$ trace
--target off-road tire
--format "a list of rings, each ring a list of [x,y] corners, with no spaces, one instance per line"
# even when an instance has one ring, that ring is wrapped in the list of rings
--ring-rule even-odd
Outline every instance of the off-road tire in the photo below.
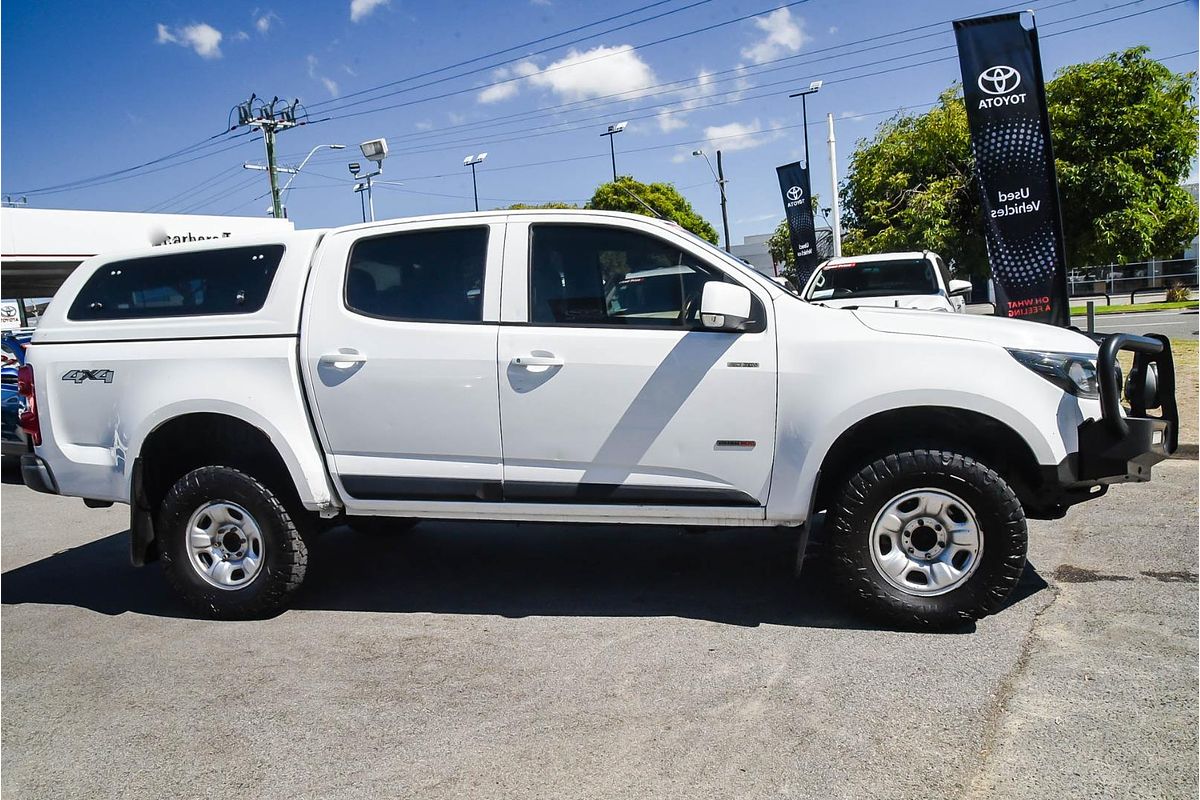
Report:
[[[865,611],[892,624],[907,628],[945,629],[962,626],[1001,609],[1019,581],[1026,562],[1027,530],[1024,512],[1014,492],[996,472],[971,457],[946,450],[916,449],[883,456],[852,474],[829,513],[826,545],[839,583],[849,589],[852,597]],[[944,595],[926,596],[909,594],[887,582],[871,558],[869,535],[876,517],[889,501],[906,491],[925,487],[947,491],[961,498],[974,512],[984,544],[978,566],[965,582]]]
[[[188,472],[173,485],[159,506],[156,521],[156,538],[159,542],[162,562],[167,579],[188,604],[204,616],[220,619],[266,618],[283,610],[304,579],[307,570],[308,548],[293,519],[277,495],[256,479],[234,468],[222,466],[208,466]],[[216,588],[203,580],[190,563],[187,524],[192,514],[205,503],[218,500],[239,504],[250,513],[262,532],[265,553],[263,562],[255,578],[243,587],[235,589]]]

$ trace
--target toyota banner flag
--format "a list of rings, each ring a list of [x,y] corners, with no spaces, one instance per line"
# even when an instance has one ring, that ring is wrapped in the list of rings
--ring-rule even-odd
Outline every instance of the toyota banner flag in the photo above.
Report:
[[[797,289],[801,289],[818,264],[818,257],[810,191],[809,171],[806,162],[796,162],[776,168],[780,184],[795,262]]]
[[[964,92],[964,97],[981,200],[986,245],[996,292],[996,314],[1066,326],[1070,323],[1062,226],[1036,27],[1024,27],[1020,12],[954,21]]]

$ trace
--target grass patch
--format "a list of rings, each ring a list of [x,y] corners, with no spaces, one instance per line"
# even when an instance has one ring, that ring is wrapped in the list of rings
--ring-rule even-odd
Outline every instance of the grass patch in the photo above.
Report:
[[[1198,301],[1193,300],[1189,301],[1169,302],[1154,302],[1135,304],[1111,305],[1097,305],[1095,311],[1097,315],[1146,311],[1177,310],[1184,309],[1196,310],[1198,306]],[[1073,305],[1070,312],[1074,316],[1086,316],[1086,305]]]

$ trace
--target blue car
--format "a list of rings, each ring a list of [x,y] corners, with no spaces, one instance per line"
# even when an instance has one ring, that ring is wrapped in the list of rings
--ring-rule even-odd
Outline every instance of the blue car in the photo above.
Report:
[[[28,436],[19,426],[19,414],[24,408],[24,399],[19,395],[17,381],[17,370],[25,362],[25,347],[31,338],[32,332],[28,330],[17,331],[5,331],[0,338],[0,351],[2,351],[2,368],[0,372],[2,383],[2,414],[0,414],[0,451],[4,456],[25,454],[32,451]]]

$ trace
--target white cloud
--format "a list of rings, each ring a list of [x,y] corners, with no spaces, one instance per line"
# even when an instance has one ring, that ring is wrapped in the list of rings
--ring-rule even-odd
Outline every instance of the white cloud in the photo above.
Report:
[[[466,120],[466,115],[454,112],[448,112],[447,116],[452,125],[462,125]]]
[[[172,43],[192,49],[203,58],[213,59],[222,57],[220,46],[223,35],[220,31],[205,23],[197,23],[178,28],[172,29],[159,22],[156,27],[157,36],[156,40],[158,44]]]
[[[492,71],[492,77],[495,83],[484,88],[477,96],[478,102],[488,104],[503,101],[515,96],[518,92],[518,82],[509,79],[514,76],[508,68],[500,68]]]
[[[658,112],[655,119],[661,132],[665,133],[687,127],[687,122],[678,113],[672,113],[668,110],[663,110]]]
[[[530,83],[547,88],[567,100],[583,100],[623,92],[633,98],[657,82],[653,70],[638,55],[631,45],[620,45],[613,47],[601,46],[585,51],[570,50],[565,57],[536,72],[531,71],[528,62],[522,65],[529,74]]]
[[[273,11],[261,11],[257,8],[252,11],[251,16],[254,17],[254,24],[257,31],[262,35],[267,35],[275,22],[281,21],[281,17]]]
[[[838,33],[839,29],[837,26],[832,26],[828,28],[828,32],[830,35],[834,35]]]
[[[357,77],[358,73],[351,67],[343,63],[342,68],[346,73],[352,77]]]
[[[310,78],[319,81],[333,98],[339,96],[339,88],[337,83],[329,77],[322,75],[318,73],[319,59],[314,55],[310,54],[306,56],[307,69],[307,73]]]
[[[711,146],[727,151],[750,149],[761,145],[779,138],[778,123],[773,123],[766,129],[762,128],[757,117],[753,122],[746,124],[736,122],[705,128],[704,135]]]
[[[352,22],[358,22],[371,14],[379,7],[388,4],[390,0],[351,0],[350,7],[350,14]]]
[[[760,40],[741,51],[742,56],[758,64],[778,58],[786,54],[796,53],[806,43],[812,39],[804,31],[804,20],[798,17],[793,18],[789,9],[785,7],[760,17],[754,19],[755,26],[766,35]]]
[[[415,128],[420,131],[427,131],[432,129],[433,125],[431,121],[426,120],[422,120],[415,123]]]

